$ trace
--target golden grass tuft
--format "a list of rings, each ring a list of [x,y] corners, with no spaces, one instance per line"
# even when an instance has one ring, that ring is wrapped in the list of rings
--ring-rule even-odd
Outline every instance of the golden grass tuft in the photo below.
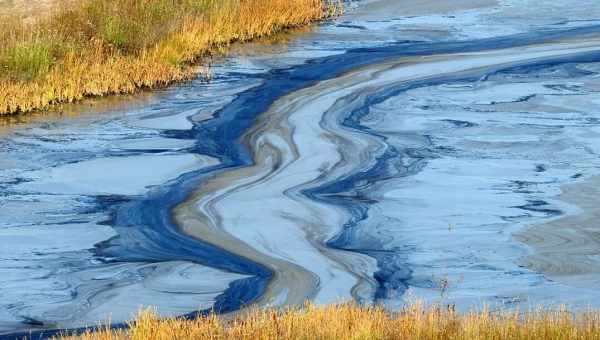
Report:
[[[139,89],[160,87],[194,77],[200,71],[193,65],[204,57],[237,41],[242,42],[270,35],[288,28],[303,26],[336,14],[340,7],[335,2],[323,0],[87,0],[76,5],[64,6],[48,17],[43,17],[32,23],[4,16],[0,28],[0,114],[22,113],[45,108],[52,104],[73,102],[85,97],[132,93]]]
[[[112,330],[106,329],[96,332],[89,332],[74,338],[88,340],[119,340],[123,339],[140,340],[205,339],[246,339],[250,340],[291,339],[429,339],[499,340],[510,339],[554,339],[558,340],[593,339],[600,339],[600,311],[592,311],[574,315],[563,308],[553,309],[541,309],[527,313],[493,313],[486,310],[464,314],[459,314],[448,308],[425,307],[419,302],[397,313],[390,313],[379,307],[361,307],[355,304],[337,304],[320,307],[308,303],[301,308],[292,308],[281,311],[272,309],[248,311],[234,320],[224,320],[214,315],[188,320],[174,318],[161,320],[151,311],[141,312],[129,330]]]

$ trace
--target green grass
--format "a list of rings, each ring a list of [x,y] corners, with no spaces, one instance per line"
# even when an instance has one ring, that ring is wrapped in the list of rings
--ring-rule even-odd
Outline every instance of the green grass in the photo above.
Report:
[[[36,78],[47,73],[54,63],[57,53],[56,45],[51,41],[41,39],[37,40],[20,42],[12,46],[0,55],[0,64],[8,75],[30,79]]]

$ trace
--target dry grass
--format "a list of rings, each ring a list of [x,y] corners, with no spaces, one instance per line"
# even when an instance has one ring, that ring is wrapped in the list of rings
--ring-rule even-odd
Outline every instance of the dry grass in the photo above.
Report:
[[[200,339],[245,339],[252,340],[265,339],[461,339],[499,339],[562,339],[566,340],[585,339],[600,339],[600,312],[596,311],[573,315],[563,308],[555,310],[539,310],[528,313],[492,313],[487,311],[470,313],[462,315],[446,308],[424,308],[422,304],[417,303],[401,312],[392,314],[379,307],[363,308],[353,304],[342,304],[319,307],[309,304],[301,308],[294,308],[283,311],[271,310],[256,310],[234,320],[224,321],[213,315],[193,320],[172,319],[160,320],[151,311],[142,312],[128,330],[89,332],[77,338],[88,340],[107,340],[130,339],[135,340]]]
[[[51,14],[54,10],[70,3],[74,3],[79,0],[0,0],[0,17],[5,16],[22,19],[26,21],[32,21],[36,18],[42,17]]]
[[[233,42],[250,40],[270,35],[288,28],[306,25],[337,13],[339,7],[332,2],[321,0],[87,0],[75,5],[61,7],[52,15],[39,18],[34,23],[15,17],[2,17],[0,28],[0,114],[27,112],[46,108],[51,104],[71,102],[90,96],[131,93],[142,88],[153,88],[188,79],[203,71],[194,66],[201,58],[221,50]]]

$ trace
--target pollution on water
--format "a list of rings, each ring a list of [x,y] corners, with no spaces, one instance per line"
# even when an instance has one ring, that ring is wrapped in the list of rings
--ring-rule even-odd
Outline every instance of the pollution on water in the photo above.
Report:
[[[565,305],[575,312],[600,307],[600,206],[600,3],[593,0],[528,1],[506,0],[364,0],[344,2],[343,11],[309,26],[230,46],[226,52],[210,58],[210,79],[200,75],[167,87],[108,98],[94,97],[32,113],[0,115],[0,339],[58,329],[80,329],[107,321],[120,328],[141,309],[153,306],[160,317],[192,317],[213,311],[227,316],[248,308],[299,306],[308,301],[321,305],[350,301],[397,312],[416,298],[427,304],[451,305],[464,313],[486,304],[491,309],[513,310],[541,306]]]

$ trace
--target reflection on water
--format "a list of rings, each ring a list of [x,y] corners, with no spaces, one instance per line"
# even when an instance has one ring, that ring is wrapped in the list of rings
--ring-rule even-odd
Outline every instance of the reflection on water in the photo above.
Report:
[[[158,100],[160,93],[155,91],[141,91],[133,95],[126,95],[112,96],[97,98],[88,98],[76,103],[57,105],[42,111],[38,111],[27,114],[0,115],[0,134],[10,132],[10,128],[20,125],[42,123],[47,123],[79,117],[83,115],[87,116],[100,115],[107,113],[131,110],[142,107],[151,105],[153,101]]]

